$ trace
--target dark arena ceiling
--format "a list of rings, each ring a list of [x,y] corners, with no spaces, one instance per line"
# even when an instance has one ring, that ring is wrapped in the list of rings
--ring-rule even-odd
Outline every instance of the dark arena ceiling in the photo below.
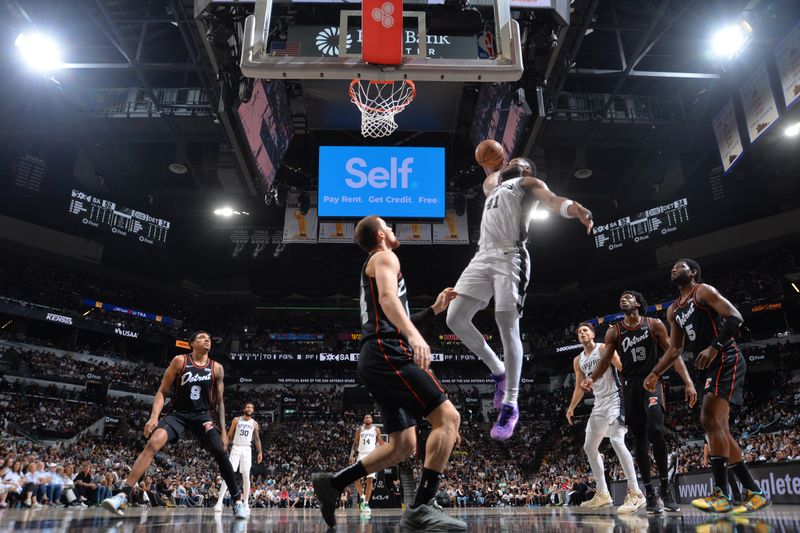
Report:
[[[239,28],[254,4],[171,0],[11,0],[3,3],[2,64],[2,112],[0,122],[0,215],[7,230],[0,235],[3,250],[45,250],[173,284],[213,291],[251,291],[270,300],[297,294],[316,298],[339,294],[354,296],[363,254],[352,244],[285,245],[280,242],[286,197],[316,190],[318,146],[333,144],[441,146],[447,150],[446,187],[449,202],[465,208],[473,235],[480,221],[482,197],[476,190],[484,175],[474,162],[470,129],[480,88],[477,84],[419,84],[420,99],[398,131],[381,143],[364,141],[357,130],[358,116],[346,97],[346,83],[287,81],[290,142],[283,162],[270,184],[263,181],[235,111],[252,86],[238,71]],[[515,153],[531,158],[552,190],[590,206],[599,225],[686,198],[690,219],[672,234],[613,251],[595,246],[576,223],[555,217],[534,224],[530,242],[534,265],[534,292],[555,294],[663,267],[661,250],[673,243],[800,208],[800,137],[785,138],[782,127],[800,119],[800,106],[788,109],[779,101],[780,123],[749,146],[733,170],[723,176],[711,121],[731,98],[738,102],[738,87],[764,61],[777,88],[774,47],[800,19],[797,1],[573,0],[567,26],[548,13],[515,11],[524,35],[525,74],[514,87],[522,90],[533,112]],[[94,229],[69,211],[74,189],[170,222],[168,238],[160,247]],[[399,252],[415,292],[432,293],[454,282],[475,248],[468,246],[408,246]],[[20,61],[14,43],[18,34],[32,28],[52,34],[62,45],[63,68],[45,75],[30,72]],[[276,3],[273,30],[288,33],[301,24],[335,24],[339,6]],[[724,23],[745,18],[753,29],[752,38],[744,52],[728,62],[709,56],[709,36]],[[258,254],[233,254],[233,230],[263,228],[266,247]],[[92,257],[49,244],[59,239],[36,228],[56,231],[98,243],[103,250]],[[226,219],[212,215],[223,204],[248,214]]]

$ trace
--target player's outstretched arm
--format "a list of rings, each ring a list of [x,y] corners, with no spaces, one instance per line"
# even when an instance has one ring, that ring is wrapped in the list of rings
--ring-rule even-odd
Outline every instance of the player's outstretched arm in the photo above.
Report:
[[[382,438],[382,435],[380,427],[376,427],[376,445],[378,446],[382,446],[385,444]]]
[[[611,326],[606,333],[603,349],[601,351],[601,356],[597,365],[590,376],[583,380],[582,387],[586,391],[591,390],[594,381],[602,377],[608,368],[612,363],[617,348],[618,340],[617,329]]]
[[[552,192],[547,186],[545,182],[528,174],[522,179],[521,186],[546,208],[560,215],[565,218],[577,218],[587,229],[587,234],[589,234],[593,226],[592,212],[579,203],[565,197],[559,196]]]
[[[430,363],[430,348],[409,317],[397,294],[398,286],[398,276],[400,272],[400,264],[396,255],[390,251],[377,252],[373,257],[376,283],[378,287],[380,305],[389,320],[408,340],[414,353],[414,363],[426,370]]]
[[[724,347],[736,334],[743,322],[743,318],[738,310],[712,286],[705,284],[701,284],[694,295],[700,304],[712,308],[722,318],[716,338],[712,339],[711,344],[697,355],[695,365],[701,369],[708,368]]]
[[[417,329],[431,327],[435,324],[434,317],[443,312],[449,307],[450,302],[458,296],[456,292],[453,288],[449,287],[441,291],[432,305],[424,310],[415,313],[410,316],[411,321]]]
[[[682,358],[677,356],[674,361],[673,367],[684,383],[685,389],[685,397],[690,407],[693,407],[697,399],[697,393],[687,368]],[[662,321],[656,318],[650,319],[650,326],[659,345],[666,354],[671,346],[669,336],[666,327]]]
[[[667,309],[667,319],[670,325],[670,344],[669,348],[661,357],[656,364],[652,371],[645,380],[644,387],[648,391],[653,392],[661,375],[675,363],[675,359],[679,358],[683,351],[685,340],[684,333],[677,323],[674,316],[674,304]]]
[[[149,438],[158,425],[159,417],[163,409],[166,397],[174,387],[178,375],[181,371],[184,365],[184,356],[180,355],[174,357],[169,366],[165,372],[158,390],[155,394],[149,420],[146,422],[143,433],[145,438]]]
[[[575,374],[575,386],[570,403],[566,412],[566,418],[571,426],[573,423],[574,410],[584,397],[585,393],[581,386],[585,378],[584,374],[580,368],[579,363],[580,354],[573,359],[573,367]]]

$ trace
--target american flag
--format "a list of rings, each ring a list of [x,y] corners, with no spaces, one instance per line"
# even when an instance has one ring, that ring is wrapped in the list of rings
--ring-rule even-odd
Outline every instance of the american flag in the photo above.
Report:
[[[271,55],[276,56],[300,56],[301,44],[299,41],[292,41],[290,42],[275,42],[271,44]]]

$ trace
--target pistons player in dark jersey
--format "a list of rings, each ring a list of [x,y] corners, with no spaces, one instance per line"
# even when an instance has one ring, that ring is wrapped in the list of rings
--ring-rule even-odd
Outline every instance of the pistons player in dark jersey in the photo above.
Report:
[[[246,519],[250,513],[242,500],[233,469],[226,453],[227,436],[219,431],[212,420],[211,411],[215,404],[217,408],[219,427],[225,428],[225,414],[223,398],[224,387],[223,383],[224,375],[223,367],[210,358],[211,338],[206,331],[197,331],[190,336],[189,343],[192,349],[192,353],[174,357],[166,371],[154,399],[150,418],[143,429],[144,436],[149,439],[123,484],[122,491],[102,502],[104,508],[121,516],[133,489],[150,466],[156,454],[168,443],[175,443],[185,431],[189,430],[203,447],[209,451],[219,466],[221,473],[231,492],[234,514],[237,519]],[[165,399],[168,395],[172,395],[172,412],[159,421]]]
[[[358,376],[380,408],[385,430],[389,437],[388,444],[377,448],[367,456],[335,474],[318,472],[311,477],[323,517],[330,528],[336,526],[335,508],[341,494],[348,485],[372,473],[397,464],[411,456],[416,448],[416,418],[425,418],[433,426],[425,447],[424,466],[413,504],[403,512],[401,526],[409,529],[466,530],[466,523],[444,513],[434,501],[439,482],[453,448],[459,441],[460,416],[437,379],[430,370],[431,350],[417,328],[446,309],[456,294],[451,288],[441,292],[433,306],[413,316],[409,314],[406,284],[401,272],[399,260],[394,251],[400,244],[390,227],[380,217],[370,216],[361,220],[355,227],[355,240],[369,255],[361,273],[360,311],[363,337],[358,364]]]
[[[713,287],[703,283],[700,266],[692,259],[680,259],[673,265],[670,279],[679,287],[680,296],[668,309],[667,316],[671,329],[671,348],[661,358],[644,383],[648,390],[654,389],[659,377],[685,351],[695,353],[695,366],[704,371],[704,394],[700,418],[710,447],[710,460],[715,487],[711,495],[692,501],[692,505],[707,512],[730,512],[740,514],[752,512],[770,504],[753,479],[744,461],[740,447],[731,434],[729,422],[731,404],[738,406],[742,404],[744,379],[746,368],[745,360],[734,339],[743,321],[740,312]],[[739,480],[745,489],[742,504],[733,510],[727,489],[729,469]]]
[[[643,389],[643,382],[658,361],[659,347],[665,351],[669,348],[669,338],[665,325],[659,319],[646,317],[647,302],[638,291],[626,290],[620,296],[620,308],[624,314],[623,320],[611,326],[605,335],[605,351],[596,368],[583,384],[585,389],[590,389],[593,381],[603,375],[608,367],[615,351],[621,353],[625,420],[635,441],[637,462],[645,489],[647,514],[657,514],[662,512],[651,478],[648,440],[651,446],[660,477],[660,496],[667,511],[680,511],[669,484],[668,458],[665,440],[664,415],[666,407],[663,395],[663,390],[648,392]],[[675,368],[685,384],[685,395],[690,407],[696,402],[697,394],[685,365],[681,359],[676,359]]]

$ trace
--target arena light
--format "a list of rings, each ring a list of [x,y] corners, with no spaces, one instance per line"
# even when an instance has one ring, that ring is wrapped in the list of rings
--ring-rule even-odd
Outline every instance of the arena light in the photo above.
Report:
[[[218,216],[221,216],[227,218],[231,217],[235,215],[237,216],[242,215],[249,215],[249,213],[245,211],[239,211],[227,206],[215,209],[213,213]]]
[[[40,33],[20,33],[15,41],[15,45],[23,59],[29,67],[34,70],[44,72],[51,71],[60,67],[62,63],[60,50],[58,45],[52,38]]]
[[[752,33],[752,29],[747,22],[742,21],[737,24],[728,26],[721,29],[713,36],[711,44],[712,53],[719,59],[730,60],[739,54],[744,48],[748,42]]]
[[[533,220],[544,220],[550,217],[550,212],[542,209],[537,209],[535,210],[534,210],[531,216],[532,221]]]
[[[794,289],[797,293],[800,293],[800,290],[797,285],[793,282],[791,284]]]
[[[786,136],[790,137],[794,137],[800,134],[800,122],[798,122],[785,128],[784,132]]]

